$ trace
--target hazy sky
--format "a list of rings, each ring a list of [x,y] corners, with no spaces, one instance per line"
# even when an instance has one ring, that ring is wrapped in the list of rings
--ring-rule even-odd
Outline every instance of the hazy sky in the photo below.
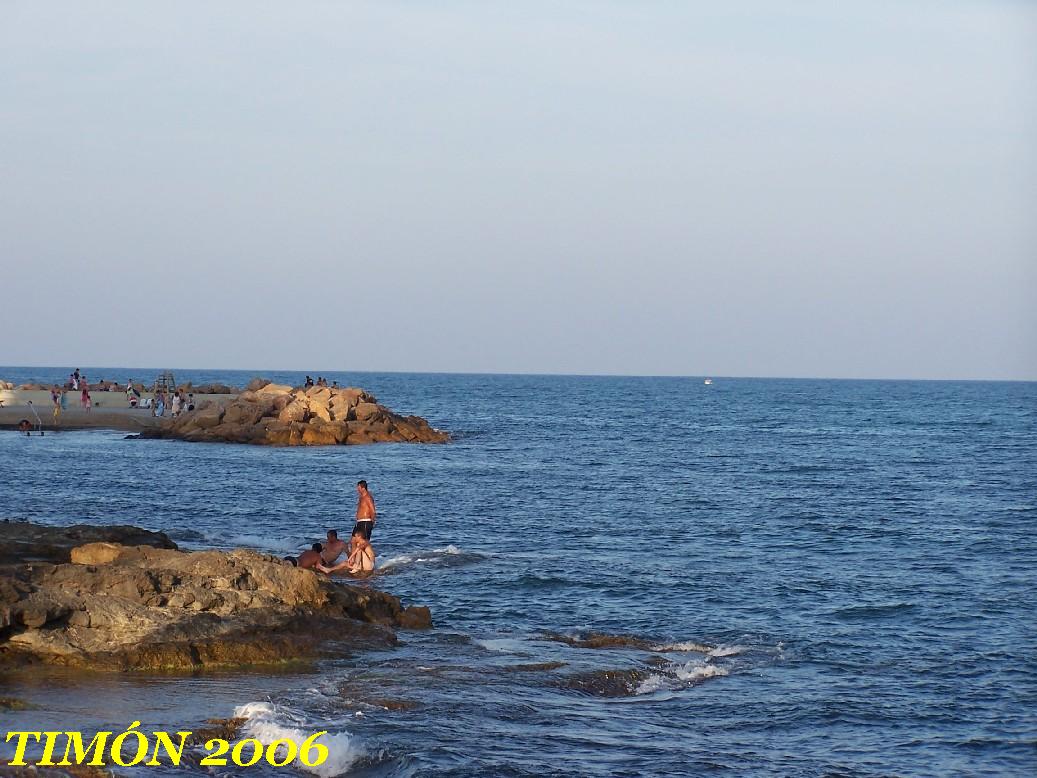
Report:
[[[1037,4],[1026,2],[552,2],[56,2],[0,0],[0,364],[505,372],[1037,379]]]

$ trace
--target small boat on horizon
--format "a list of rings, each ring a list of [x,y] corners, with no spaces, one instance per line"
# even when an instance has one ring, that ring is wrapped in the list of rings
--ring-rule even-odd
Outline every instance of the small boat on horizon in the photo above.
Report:
[[[704,380],[704,384],[707,385],[712,385],[713,381],[711,378],[707,378]]]

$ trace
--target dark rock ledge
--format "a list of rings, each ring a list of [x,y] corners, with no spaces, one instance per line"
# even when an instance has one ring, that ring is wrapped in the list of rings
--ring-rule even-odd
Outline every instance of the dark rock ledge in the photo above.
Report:
[[[46,527],[25,522],[0,522],[0,670],[43,664],[104,670],[191,669],[281,663],[343,653],[353,649],[394,645],[394,628],[425,628],[432,624],[427,607],[403,607],[397,597],[366,587],[336,583],[312,571],[295,568],[277,558],[248,550],[181,552],[167,536],[131,527]]]

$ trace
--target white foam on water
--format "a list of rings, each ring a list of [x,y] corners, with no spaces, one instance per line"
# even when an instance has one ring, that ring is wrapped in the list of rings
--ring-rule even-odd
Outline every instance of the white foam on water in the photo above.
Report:
[[[708,652],[707,656],[713,658],[725,657],[738,655],[748,650],[747,647],[739,645],[721,645]]]
[[[508,638],[502,638],[500,639],[473,639],[472,643],[488,651],[503,653],[515,653],[522,654],[529,650],[529,645],[520,639]]]
[[[687,652],[710,653],[715,648],[693,641],[685,641],[675,643],[658,645],[651,648],[652,652]]]
[[[666,678],[658,674],[652,674],[646,678],[638,685],[634,691],[634,695],[639,695],[650,694],[661,690],[670,688],[671,685]]]
[[[727,676],[730,673],[724,668],[709,664],[705,665],[696,665],[690,663],[676,668],[675,674],[678,679],[687,683],[717,677]]]
[[[268,702],[250,702],[235,708],[234,716],[247,719],[241,730],[244,735],[258,740],[266,746],[279,739],[288,738],[300,745],[306,738],[323,729],[323,725],[306,727],[304,720],[281,707]],[[298,768],[324,778],[328,778],[345,773],[357,759],[364,755],[364,751],[356,743],[354,737],[347,732],[329,732],[316,741],[328,748],[328,758],[319,765],[308,767],[298,761],[294,763]]]
[[[419,563],[434,562],[448,556],[464,554],[463,550],[451,544],[447,546],[429,551],[420,551],[409,554],[403,554],[392,557],[376,566],[379,571]]]
[[[683,688],[689,685],[711,678],[726,676],[730,673],[726,669],[710,664],[697,664],[692,662],[682,665],[677,665],[666,668],[660,673],[653,673],[643,680],[634,691],[635,695],[651,694],[663,690],[671,690]]]

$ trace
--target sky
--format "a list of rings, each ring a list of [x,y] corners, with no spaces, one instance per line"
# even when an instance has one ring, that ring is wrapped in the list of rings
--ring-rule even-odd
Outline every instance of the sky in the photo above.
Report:
[[[799,2],[256,2],[0,2],[0,365],[99,365],[257,369],[1037,380],[1037,3],[986,0]]]

